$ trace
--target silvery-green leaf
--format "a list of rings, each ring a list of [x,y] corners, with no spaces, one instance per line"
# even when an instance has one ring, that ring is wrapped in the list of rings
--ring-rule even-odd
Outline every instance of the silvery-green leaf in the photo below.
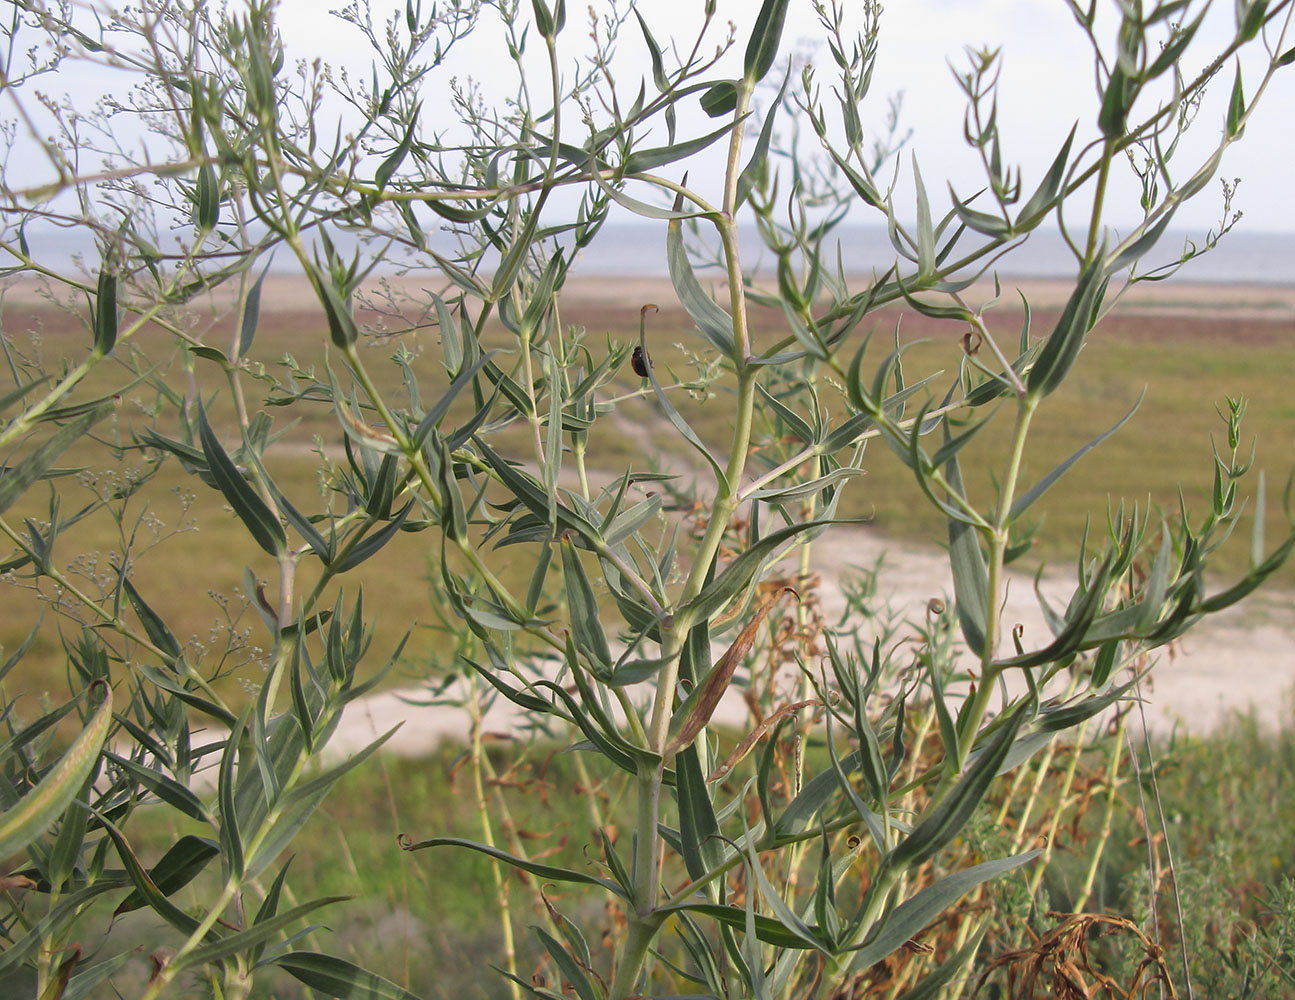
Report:
[[[921,931],[970,890],[990,879],[998,877],[1038,857],[1043,851],[1036,849],[1011,857],[985,862],[946,877],[919,892],[894,909],[882,923],[878,932],[859,949],[852,962],[854,968],[865,969],[884,959]]]
[[[1013,504],[1010,515],[1013,522],[1018,519],[1079,460],[1096,448],[1128,422],[1138,410],[1145,395],[1145,389],[1128,413],[1110,428],[1079,449],[1051,471],[1018,498]]]
[[[74,808],[73,802],[95,766],[112,723],[112,692],[104,685],[95,685],[95,690],[104,697],[73,743],[54,766],[41,779],[38,783],[12,806],[0,814],[0,857],[10,857],[44,834],[69,807]]]
[[[682,222],[672,219],[667,232],[667,263],[673,285],[680,302],[705,336],[717,350],[726,356],[733,357],[733,318],[706,293],[696,279],[684,245]],[[681,196],[676,201],[676,212],[682,204]]]
[[[939,851],[959,833],[983,799],[989,785],[997,775],[1001,764],[1015,742],[1015,738],[1027,716],[1033,713],[1036,705],[1027,697],[1004,721],[949,794],[924,816],[888,857],[889,863],[900,869],[914,869]],[[889,951],[872,960],[877,961]]]
[[[0,466],[0,514],[9,509],[31,484],[37,481],[50,469],[57,458],[81,439],[91,427],[116,407],[116,400],[104,399],[99,401],[90,409],[69,421],[23,459],[12,466]]]
[[[418,842],[400,844],[401,848],[410,852],[441,846],[465,848],[491,857],[506,864],[511,868],[526,872],[546,881],[564,882],[602,887],[623,900],[630,901],[624,888],[612,881],[589,875],[581,871],[561,868],[529,861],[500,850],[492,846],[461,838],[447,837],[436,837]]]
[[[765,0],[758,15],[745,53],[744,73],[749,84],[760,82],[772,67],[777,55],[790,0]]]
[[[412,147],[414,136],[420,113],[421,105],[415,105],[410,117],[409,123],[401,141],[393,152],[386,157],[376,170],[375,177],[375,185],[379,192],[383,191],[396,171],[407,156]]]

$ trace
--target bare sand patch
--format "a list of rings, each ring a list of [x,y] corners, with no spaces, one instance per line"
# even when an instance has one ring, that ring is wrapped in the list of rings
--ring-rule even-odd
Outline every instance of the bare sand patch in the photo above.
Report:
[[[1206,621],[1177,645],[1155,652],[1156,664],[1142,690],[1146,723],[1150,731],[1165,735],[1177,727],[1199,733],[1214,728],[1231,714],[1251,712],[1267,728],[1292,725],[1295,687],[1295,594],[1268,590],[1252,600]],[[816,545],[813,569],[821,578],[819,593],[827,621],[837,621],[847,608],[842,585],[852,573],[878,566],[876,600],[905,618],[920,618],[931,598],[949,599],[953,580],[943,551],[895,543],[868,529],[839,528],[831,536],[831,545]],[[451,706],[418,704],[429,699],[425,689],[409,688],[378,693],[349,706],[329,746],[329,753],[347,756],[398,725],[400,729],[387,745],[393,752],[412,757],[430,753],[443,739],[466,740],[470,724],[467,712]],[[1007,628],[1021,626],[1025,648],[1037,648],[1050,640],[1029,575],[1011,573],[1004,619]],[[516,734],[523,713],[500,697],[483,722],[488,731]],[[1064,607],[1074,583],[1058,572],[1043,576],[1039,589],[1054,607]],[[739,728],[748,720],[739,692],[729,691],[716,715],[717,722]]]

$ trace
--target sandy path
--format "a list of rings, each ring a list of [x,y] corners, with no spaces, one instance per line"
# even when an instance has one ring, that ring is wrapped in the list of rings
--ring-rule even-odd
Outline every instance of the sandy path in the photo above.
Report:
[[[1147,723],[1152,730],[1166,733],[1178,722],[1197,732],[1214,726],[1231,712],[1253,710],[1262,723],[1272,727],[1293,722],[1291,693],[1295,686],[1295,594],[1279,591],[1261,592],[1246,603],[1208,620],[1171,652],[1160,650],[1151,688],[1145,691]],[[907,618],[921,617],[929,599],[952,594],[951,576],[944,552],[896,544],[867,529],[838,528],[828,544],[817,544],[814,570],[821,576],[820,597],[827,622],[836,622],[847,607],[839,582],[860,567],[871,567],[884,555],[876,597]],[[387,746],[399,754],[414,756],[430,752],[443,738],[462,739],[468,735],[468,715],[455,707],[414,705],[428,696],[421,688],[381,692],[350,706],[329,747],[331,754],[348,755],[398,724],[402,726]],[[1032,577],[1011,575],[1004,615],[1007,626],[1023,625],[1025,648],[1034,648],[1050,639],[1037,605]],[[489,731],[508,732],[515,728],[521,714],[500,698],[485,719]],[[1044,578],[1041,588],[1054,606],[1065,606],[1074,582],[1056,573]],[[739,726],[746,716],[739,698],[730,695],[720,707],[720,719]]]

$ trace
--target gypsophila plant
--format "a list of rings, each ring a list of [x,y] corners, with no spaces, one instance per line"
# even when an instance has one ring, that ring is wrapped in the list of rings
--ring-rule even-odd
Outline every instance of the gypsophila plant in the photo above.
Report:
[[[745,38],[707,1],[696,37],[678,37],[645,3],[595,6],[582,33],[563,0],[409,0],[383,23],[360,1],[335,13],[373,62],[363,75],[288,57],[271,3],[10,1],[5,6],[0,244],[7,284],[0,419],[0,562],[6,588],[32,602],[31,630],[0,668],[0,679],[53,642],[69,686],[56,705],[6,684],[0,749],[1,979],[7,996],[83,997],[136,985],[144,1000],[191,991],[235,1000],[283,973],[330,997],[409,997],[390,977],[321,950],[314,926],[341,897],[301,899],[292,890],[292,841],[340,777],[380,750],[389,733],[340,764],[326,752],[345,709],[380,680],[366,658],[398,663],[403,645],[350,582],[375,566],[410,589],[409,552],[433,568],[428,618],[443,622],[438,697],[466,707],[480,840],[402,834],[401,846],[436,867],[469,850],[497,860],[506,983],[514,996],[602,998],[954,995],[973,969],[990,921],[965,901],[1010,875],[1004,906],[1034,917],[1047,824],[1006,833],[974,815],[985,800],[1034,810],[1042,783],[1100,788],[1057,741],[1133,695],[1152,651],[1251,592],[1289,557],[1295,533],[1269,547],[1259,493],[1249,572],[1222,591],[1205,585],[1211,555],[1242,521],[1242,404],[1229,400],[1209,511],[1155,521],[1144,508],[1114,505],[1106,529],[1075,540],[1075,588],[1065,606],[1043,605],[1051,636],[1028,640],[1002,621],[1006,565],[1028,548],[1031,507],[1116,427],[1032,483],[1022,475],[1029,434],[1121,291],[1212,247],[1235,220],[1229,200],[1217,231],[1166,259],[1159,243],[1182,203],[1208,189],[1274,75],[1295,59],[1291,0],[1237,0],[1234,33],[1220,51],[1198,52],[1205,2],[1120,0],[1099,24],[1098,5],[1064,1],[1092,55],[1096,94],[1040,178],[1023,174],[995,114],[1000,54],[972,48],[957,75],[984,189],[941,197],[905,147],[902,106],[871,91],[886,20],[880,3],[765,0]],[[878,447],[895,453],[944,521],[954,600],[833,623],[816,603],[812,553],[841,528],[840,503]],[[521,728],[569,743],[599,834],[579,868],[534,859],[505,816],[482,722],[506,702],[525,713]],[[567,322],[562,287],[613,211],[649,219],[664,244],[671,289],[693,324],[676,367],[652,303],[629,304],[620,338]],[[149,550],[230,522],[245,536],[248,569],[204,636],[180,634],[139,574]],[[1058,314],[1005,332],[976,283],[1003,253],[1055,225],[1073,253],[1073,290]],[[286,356],[262,353],[261,307],[270,259],[303,271],[314,294],[308,333]],[[877,310],[896,304],[948,324],[952,375],[914,371],[904,342],[883,346],[869,332]],[[884,273],[852,274],[833,241],[846,217],[884,224],[895,253]],[[510,88],[497,104],[453,60],[464,39],[488,31]],[[1010,424],[989,493],[970,488],[963,450],[992,419]],[[668,463],[616,447],[633,405],[679,446]],[[1243,49],[1261,54],[1258,79],[1235,74],[1223,120],[1204,125],[1202,97]],[[1117,238],[1108,227],[1112,173],[1133,167],[1142,221]],[[89,66],[125,83],[97,102],[55,95],[57,72]],[[615,915],[603,949],[590,945],[578,906],[552,899],[552,885],[580,892]],[[617,774],[628,784],[633,828],[614,835],[596,788]],[[89,237],[94,251],[69,265],[42,255],[43,236],[66,228]],[[790,17],[817,26],[826,57],[784,60]],[[97,518],[113,524],[108,553],[69,554],[60,543]],[[55,340],[24,324],[26,288],[70,322]],[[520,964],[515,911],[534,904],[541,974]],[[727,691],[745,692],[751,722],[733,733],[713,719]],[[151,913],[140,941],[88,936],[134,910]],[[173,590],[195,603],[212,587],[199,559],[177,571]],[[186,825],[155,858],[136,848],[165,812]],[[748,219],[767,250],[760,270],[743,263],[738,220]],[[178,477],[202,498],[163,518],[156,507]],[[1190,162],[1180,137],[1191,127],[1219,132],[1204,158]],[[420,296],[376,279],[393,260],[419,279]],[[938,955],[904,946],[948,913]],[[650,78],[624,75],[620,52],[646,51]],[[880,178],[902,171],[912,180],[912,205]],[[774,311],[777,333],[757,333],[756,310]]]

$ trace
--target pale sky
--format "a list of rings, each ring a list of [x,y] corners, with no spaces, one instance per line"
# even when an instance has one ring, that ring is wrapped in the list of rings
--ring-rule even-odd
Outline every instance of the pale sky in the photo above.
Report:
[[[999,117],[1005,157],[1023,167],[1024,186],[1031,191],[1077,120],[1081,139],[1095,137],[1098,104],[1088,43],[1061,0],[891,0],[885,6],[871,109],[864,108],[865,124],[880,124],[888,94],[904,91],[902,125],[915,131],[911,144],[934,199],[950,180],[964,197],[981,186],[977,160],[961,138],[964,103],[949,66],[965,67],[964,45],[1001,47],[1003,54]],[[1295,232],[1295,131],[1290,125],[1295,109],[1295,64],[1276,76],[1245,136],[1225,157],[1222,175],[1243,178],[1235,206],[1245,211],[1244,230]],[[363,68],[368,58],[356,48],[346,24],[320,16],[320,0],[281,0],[282,27],[290,49]],[[701,0],[638,0],[638,7],[662,45],[672,36],[682,43],[700,20]],[[1190,150],[1208,148],[1217,138],[1235,70],[1230,65],[1217,76],[1180,162],[1187,164]],[[461,66],[489,88],[510,77],[498,41],[485,34],[466,48]],[[1231,37],[1234,4],[1218,0],[1187,61],[1194,73]],[[728,60],[728,74],[740,75],[742,51],[760,4],[755,0],[720,0],[717,20],[736,24],[738,43]],[[1174,228],[1207,228],[1218,219],[1221,201],[1216,181],[1177,215]],[[794,44],[822,37],[809,0],[793,0],[781,55]],[[632,21],[620,43],[621,79],[627,82],[647,73],[646,50]],[[585,1],[569,0],[567,29],[559,39],[574,60],[587,34]],[[1139,217],[1135,191],[1126,183],[1112,202],[1125,206],[1110,217],[1117,225],[1130,225]],[[1099,38],[1112,40],[1118,26],[1113,0],[1100,0]],[[1252,60],[1243,76],[1248,101],[1260,75]],[[833,80],[825,52],[819,78],[826,94]],[[397,5],[390,0],[373,0],[374,21]],[[691,121],[698,133],[711,123],[698,114]],[[1295,46],[1293,27],[1281,48]],[[899,190],[910,172],[905,156]]]
[[[1025,192],[1032,191],[1074,123],[1080,123],[1076,147],[1096,136],[1097,99],[1088,43],[1060,0],[890,0],[883,14],[878,63],[870,101],[862,110],[865,127],[876,128],[884,117],[888,95],[903,91],[902,126],[915,134],[901,161],[896,191],[901,217],[913,218],[910,151],[916,154],[936,212],[947,210],[947,182],[965,198],[984,184],[978,161],[962,139],[964,103],[949,66],[965,67],[964,45],[1002,47],[999,120],[1005,159],[1021,166]],[[1239,231],[1295,233],[1295,90],[1294,64],[1278,73],[1241,141],[1226,154],[1221,174],[1242,179],[1235,206],[1246,214]],[[280,0],[280,25],[290,58],[321,59],[368,79],[372,55],[354,29],[327,13],[336,0]],[[451,72],[475,77],[490,100],[507,96],[513,76],[497,31],[484,30],[464,44],[443,76],[433,77],[423,96],[424,128],[437,129],[438,99]],[[1235,70],[1230,64],[1213,81],[1203,110],[1177,161],[1188,174],[1217,140]],[[661,44],[689,42],[701,18],[702,0],[638,0],[638,6]],[[718,0],[720,24],[711,44],[720,40],[729,19],[736,25],[737,43],[715,75],[739,76],[745,43],[760,5],[758,0]],[[1192,74],[1231,37],[1234,4],[1218,0],[1187,59]],[[650,65],[636,23],[631,19],[622,36],[616,63],[622,90],[632,95]],[[1217,180],[1178,212],[1173,229],[1203,233],[1219,219],[1221,200]],[[588,46],[587,1],[568,0],[568,25],[559,40],[565,67],[573,67]],[[823,37],[809,0],[793,0],[780,55]],[[1119,166],[1107,220],[1119,228],[1135,224],[1140,214],[1128,167]],[[47,91],[61,85],[88,102],[96,89],[114,85],[102,74],[74,66],[40,82]],[[699,135],[716,127],[688,97],[680,107],[680,135]],[[715,156],[693,168],[692,182],[705,193],[717,193],[722,164]],[[1101,39],[1113,39],[1118,26],[1114,0],[1097,0],[1104,18],[1097,26]],[[831,61],[823,50],[818,80],[833,114]],[[379,26],[389,10],[404,10],[404,0],[373,0],[373,17]],[[1260,74],[1253,57],[1243,72],[1247,102],[1252,98]],[[26,166],[20,156],[10,162],[11,183]],[[1294,27],[1281,44],[1282,51],[1295,45]],[[0,117],[12,117],[12,107],[0,101]],[[879,222],[875,213],[855,221]],[[858,0],[845,0],[846,9],[855,10]],[[53,178],[23,178],[33,185]],[[602,11],[611,0],[593,0]],[[664,142],[663,128],[650,144]],[[623,11],[632,0],[618,0]],[[39,157],[28,171],[42,167]]]

